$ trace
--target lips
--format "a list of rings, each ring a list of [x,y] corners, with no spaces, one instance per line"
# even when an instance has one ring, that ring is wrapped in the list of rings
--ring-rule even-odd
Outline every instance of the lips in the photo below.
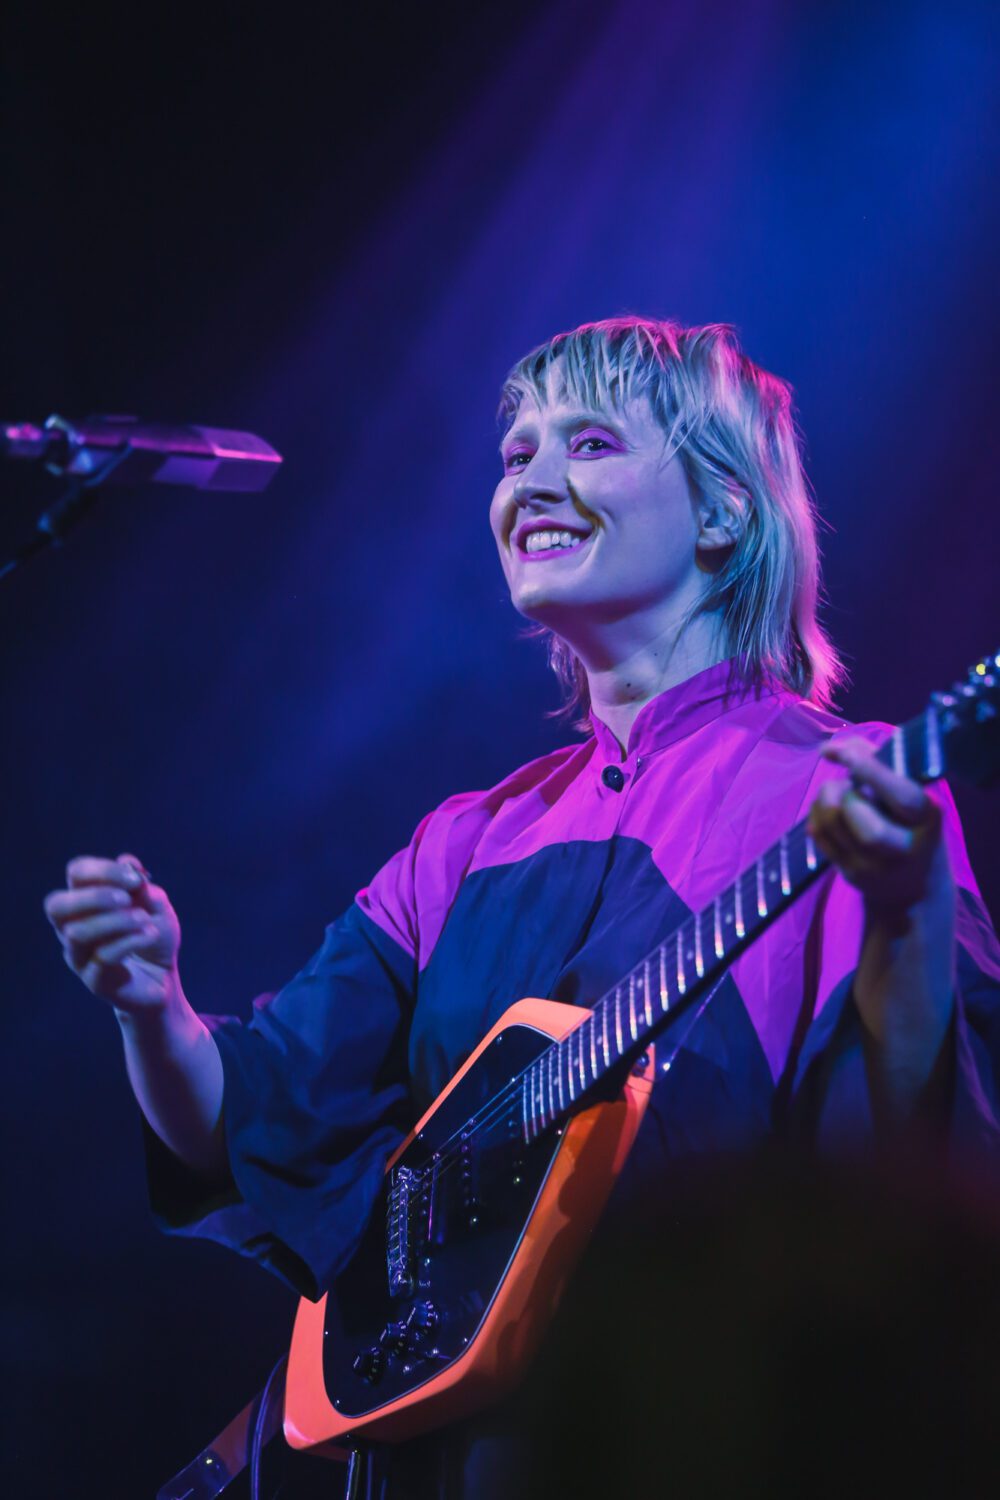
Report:
[[[550,557],[561,553],[578,551],[593,533],[591,529],[585,529],[575,525],[567,525],[556,520],[534,520],[519,527],[514,538],[516,550],[523,558],[531,560]]]

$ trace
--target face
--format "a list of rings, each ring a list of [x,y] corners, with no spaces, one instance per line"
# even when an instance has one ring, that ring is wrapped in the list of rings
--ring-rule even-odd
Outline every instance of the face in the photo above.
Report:
[[[491,504],[491,525],[515,609],[572,637],[572,623],[592,625],[643,616],[656,628],[657,617],[692,604],[706,582],[697,554],[707,531],[678,458],[665,455],[666,437],[644,398],[628,403],[622,411],[583,411],[560,390],[553,372],[546,400],[540,405],[526,397],[501,447],[503,474]]]

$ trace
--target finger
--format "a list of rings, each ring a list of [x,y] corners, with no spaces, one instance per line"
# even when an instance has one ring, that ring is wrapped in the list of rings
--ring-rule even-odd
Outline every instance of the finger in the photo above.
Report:
[[[43,901],[43,909],[50,922],[57,928],[68,920],[89,913],[126,907],[131,904],[131,896],[126,890],[108,885],[94,885],[68,890],[59,890],[49,893]]]
[[[108,965],[121,962],[125,957],[140,953],[144,949],[151,946],[157,940],[158,934],[154,931],[137,933],[103,944],[95,950],[93,957],[101,964]]]
[[[866,869],[880,855],[879,832],[887,822],[872,804],[847,782],[837,781],[824,784],[819,790],[809,813],[808,828],[818,848],[841,868]]]
[[[150,922],[147,913],[134,909],[102,913],[69,922],[62,929],[63,940],[79,947],[90,947],[106,938],[123,936],[140,932],[157,934],[157,930]]]
[[[839,810],[819,810],[814,817],[811,813],[810,822],[810,833],[816,846],[824,856],[841,866],[855,857],[856,846],[839,816]]]
[[[162,887],[146,882],[135,894],[135,901],[147,912],[151,914],[160,914],[170,909],[170,901],[165,891]]]
[[[823,756],[849,771],[852,781],[857,788],[868,787],[873,791],[878,801],[899,821],[913,828],[932,816],[933,802],[915,781],[896,772],[876,758],[867,742],[854,738],[826,746]]]
[[[836,809],[851,785],[848,781],[840,779],[836,780],[832,779],[823,783],[817,790],[811,811],[817,808],[822,811]]]
[[[867,862],[869,857],[906,852],[912,845],[913,831],[894,822],[852,786],[842,781],[821,786],[810,810],[808,828],[817,845],[830,857],[842,863],[846,860]]]
[[[873,805],[851,788],[841,801],[839,813],[843,826],[859,848],[865,855],[902,856],[912,847],[914,836],[912,828],[903,826],[887,818]]]
[[[814,838],[821,836],[829,825],[836,821],[841,801],[849,789],[849,783],[831,780],[822,784],[818,789],[809,810],[806,823],[807,831]]]
[[[138,975],[129,965],[130,958],[144,965],[145,961],[136,947],[128,951],[121,952],[117,958],[98,959],[95,955],[83,969],[77,971],[78,976],[93,993],[112,999],[126,985],[134,985]]]
[[[136,891],[143,884],[143,876],[135,866],[108,859],[91,856],[82,856],[71,860],[66,869],[67,883],[72,888],[100,883],[113,885],[129,891]]]
[[[116,984],[125,983],[130,977],[128,969],[120,969],[116,976],[115,971],[129,957],[140,957],[143,949],[155,941],[152,937],[139,933],[108,943],[98,950],[91,951],[78,963],[74,963],[69,953],[64,954],[68,965],[82,980],[87,987],[95,992],[106,992]]]
[[[137,870],[142,878],[142,883],[136,890],[135,898],[148,912],[158,913],[168,909],[170,904],[168,896],[163,888],[153,883],[152,875],[134,854],[124,853],[118,856],[119,861]]]

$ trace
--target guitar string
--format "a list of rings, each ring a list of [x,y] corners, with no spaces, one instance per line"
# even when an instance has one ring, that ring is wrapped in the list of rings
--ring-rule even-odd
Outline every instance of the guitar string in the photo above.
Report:
[[[612,998],[651,961],[648,953],[622,980],[602,997],[580,1022],[562,1037],[553,1041],[496,1095],[488,1101],[448,1138],[432,1159],[435,1164],[435,1183],[439,1182],[462,1156],[461,1146],[448,1150],[456,1139],[462,1143],[496,1123],[508,1106],[515,1105],[518,1087],[523,1087],[531,1069],[551,1049],[557,1047],[574,1035],[589,1021],[593,1024],[594,1018],[603,1006],[609,1006]],[[765,867],[765,861],[777,852],[780,860],[782,840],[766,849],[717,899],[720,903],[731,890],[742,892],[743,881],[754,880]],[[918,735],[923,743],[926,735],[923,715],[900,727],[897,744],[902,753],[902,769],[905,774],[910,758],[911,740]],[[784,839],[785,857],[793,852],[793,841],[806,843],[806,824],[804,820],[789,830]],[[657,955],[668,950],[691,919],[686,919],[652,952]],[[886,764],[893,765],[894,735],[876,751],[876,756]],[[539,1129],[544,1132],[569,1111],[562,1105],[548,1120],[544,1120]],[[806,882],[800,878],[784,899],[789,905],[801,894]],[[696,1010],[691,1026],[702,1013],[717,987],[713,986]],[[693,917],[696,928],[710,909],[714,913],[716,902]],[[689,1024],[670,1056],[672,1061],[690,1030]],[[820,873],[830,863],[821,856],[818,870],[809,874]],[[938,779],[925,771],[917,773],[922,781]],[[599,1075],[583,1088],[585,1094],[599,1079]],[[476,1119],[484,1110],[488,1112],[480,1119]],[[772,907],[772,915],[781,915]]]
[[[722,976],[709,988],[691,1014],[685,1027],[667,1055],[665,1064],[657,1062],[658,1067],[662,1066],[668,1069],[672,1065],[691,1031],[716,993]],[[432,1186],[437,1187],[450,1170],[461,1158],[461,1150],[451,1153],[442,1165],[440,1159],[434,1158],[435,1169]],[[475,1134],[481,1129],[486,1129],[498,1122],[494,1113],[494,1118],[488,1118],[481,1122],[471,1134]],[[540,1128],[538,1139],[555,1124],[560,1115],[556,1115]],[[569,1037],[579,1028],[575,1027],[564,1035]],[[560,1112],[567,1114],[572,1113],[572,1105],[569,1110]]]
[[[661,948],[668,950],[676,943],[677,934],[686,926],[686,920],[631,970],[567,1031],[560,1037],[556,1038],[516,1074],[446,1139],[430,1159],[436,1167],[439,1181],[446,1169],[461,1157],[462,1145],[482,1130],[496,1124],[507,1108],[518,1105],[518,1094],[526,1082],[529,1073],[548,1053],[569,1042],[586,1024],[597,1016],[605,1005],[609,1006],[615,995]],[[620,1056],[609,1067],[585,1084],[581,1095],[568,1106],[559,1107],[549,1118],[539,1125],[539,1131],[547,1129],[560,1118],[570,1113],[583,1095],[591,1089],[621,1060]]]
[[[557,1047],[574,1035],[605,1006],[610,1006],[611,999],[650,962],[652,954],[648,954],[598,1001],[590,1012],[560,1038],[554,1040],[497,1094],[477,1111],[444,1142],[441,1149],[432,1156],[436,1170],[435,1181],[439,1181],[461,1157],[461,1147],[448,1149],[456,1139],[462,1143],[496,1123],[507,1107],[515,1105],[518,1086],[523,1086],[531,1069],[548,1051]],[[894,768],[894,743],[902,753],[902,772],[906,774],[910,758],[910,741],[918,737],[922,748],[926,748],[926,730],[923,715],[900,726],[898,741],[895,734],[874,752],[878,759]],[[765,867],[765,861],[777,852],[780,859],[781,839],[765,851],[725,889],[717,899],[720,903],[731,890],[741,892],[744,880],[754,880]],[[698,924],[715,905],[714,901],[708,908],[681,923],[653,952],[658,955],[668,950],[691,920]],[[789,830],[784,839],[786,857],[793,852],[793,841],[806,838],[806,824],[804,820]],[[795,886],[783,900],[781,913],[775,908],[765,915],[775,916],[783,914],[784,902],[790,905],[801,894],[806,882],[800,877]],[[542,1132],[548,1129],[560,1118],[571,1111],[561,1106],[538,1126]],[[931,774],[925,769],[915,773],[921,781],[936,780],[941,773]],[[713,986],[696,1010],[694,1021],[699,1017],[715,990]],[[809,874],[821,874],[830,862],[820,855],[818,867]],[[584,1086],[584,1094],[597,1083],[601,1074]],[[689,1031],[688,1027],[671,1058],[675,1055]],[[750,930],[747,934],[753,939],[756,935]],[[476,1117],[486,1110],[481,1120]],[[941,725],[936,728],[941,734]]]
[[[500,1122],[508,1108],[514,1109],[519,1103],[518,1096],[531,1070],[547,1053],[570,1041],[588,1022],[592,1022],[605,1004],[609,1006],[616,992],[622,989],[631,977],[651,959],[648,955],[571,1028],[559,1038],[555,1039],[449,1137],[431,1157],[436,1183],[461,1159],[463,1145],[474,1136]],[[546,1119],[547,1110],[543,1110],[543,1119],[538,1125],[539,1136],[562,1118],[570,1114],[586,1093],[597,1085],[611,1068],[607,1068],[584,1085],[580,1096],[568,1106],[560,1106]],[[678,934],[688,924],[684,921],[652,952],[658,955],[661,947],[667,952],[674,946]],[[696,1008],[691,1025],[697,1019],[717,986],[710,981],[714,970],[709,973],[709,993]],[[678,1051],[689,1031],[687,1027],[677,1045]],[[668,1010],[658,1020],[670,1015]],[[487,1111],[481,1119],[477,1118],[483,1111]],[[619,1056],[611,1066],[621,1061]],[[743,872],[741,879],[750,872]]]
[[[452,1164],[461,1159],[463,1145],[470,1138],[499,1121],[508,1106],[513,1108],[517,1103],[518,1087],[525,1081],[531,1069],[550,1049],[545,1048],[498,1092],[488,1100],[442,1144],[441,1149],[430,1154],[429,1163],[435,1167],[435,1180],[439,1181]],[[582,1015],[580,1021],[560,1038],[553,1039],[550,1043],[551,1049],[559,1046],[562,1041],[575,1034],[599,1007],[595,1006],[593,1011]],[[476,1118],[484,1110],[489,1111],[481,1120]],[[458,1141],[458,1147],[451,1147],[454,1141]],[[554,1125],[556,1116],[548,1123]]]
[[[613,996],[644,968],[654,953],[667,952],[690,921],[699,924],[716,907],[714,902],[700,912],[681,922],[667,938],[628,972],[616,985],[597,1001],[591,1011],[560,1038],[556,1039],[516,1075],[506,1085],[448,1137],[431,1159],[435,1165],[437,1182],[461,1157],[463,1144],[476,1134],[494,1124],[507,1108],[516,1104],[518,1088],[524,1084],[531,1069],[549,1051],[559,1046],[573,1036],[605,1006],[609,1006]],[[741,890],[745,880],[755,880],[765,861],[780,851],[782,839],[770,846],[727,887],[717,899],[720,903],[732,891]],[[905,767],[909,761],[910,740],[917,735],[924,736],[924,722],[921,716],[899,727]],[[800,820],[784,837],[786,855],[802,851],[792,846],[800,841],[805,850],[807,837],[805,820]],[[892,737],[876,750],[876,757],[891,766],[893,742]],[[564,1106],[538,1127],[543,1131],[569,1112]],[[784,900],[791,904],[802,891],[794,888]],[[603,1073],[584,1086],[584,1093],[596,1084]],[[829,863],[820,855],[820,870]],[[484,1111],[489,1111],[480,1119],[476,1118]]]
[[[448,1137],[432,1158],[439,1164],[444,1161],[449,1163],[461,1155],[461,1145],[481,1129],[493,1124],[506,1107],[516,1105],[519,1086],[523,1085],[530,1071],[550,1049],[546,1048],[517,1074],[498,1093],[488,1100]],[[676,944],[678,936],[693,918],[686,918],[652,952],[648,954],[596,1002],[589,1014],[582,1017],[579,1023],[549,1045],[554,1049],[573,1036],[606,1005],[610,1007],[615,994],[626,986],[633,976],[637,977],[654,955],[659,956],[661,949],[666,953]],[[756,863],[742,872],[735,881],[721,893],[720,900],[744,881],[756,879]],[[792,828],[786,836],[786,843],[789,853],[800,852],[792,849],[792,839],[805,839],[805,824],[801,823]],[[541,1128],[546,1128],[567,1111],[564,1107],[558,1110]],[[715,909],[713,903],[697,916],[699,921]],[[584,1091],[598,1082],[603,1073],[586,1085]],[[760,856],[761,861],[776,849],[776,845]],[[489,1111],[482,1119],[477,1118],[484,1111]]]
[[[606,1005],[610,1006],[614,996],[662,950],[667,953],[676,943],[678,935],[694,920],[690,916],[680,923],[665,940],[635,965],[616,985],[597,1001],[591,1011],[560,1038],[556,1039],[517,1074],[495,1095],[488,1100],[448,1137],[431,1157],[439,1180],[450,1166],[461,1157],[463,1144],[480,1131],[496,1123],[507,1108],[516,1105],[518,1090],[525,1082],[530,1071],[550,1049],[556,1048],[573,1036]],[[780,842],[764,852],[754,864],[741,872],[735,881],[721,893],[720,901],[747,880],[756,882],[757,865],[779,848]],[[801,839],[805,848],[805,823],[801,822],[793,827],[786,836],[786,848],[789,854],[800,852],[793,848],[793,840]],[[570,1111],[561,1107],[540,1126],[540,1130],[548,1129],[559,1118]],[[712,904],[696,916],[699,922],[715,909]],[[584,1086],[584,1093],[600,1081],[601,1074]],[[481,1120],[477,1117],[487,1111]],[[784,900],[795,899],[793,895]]]

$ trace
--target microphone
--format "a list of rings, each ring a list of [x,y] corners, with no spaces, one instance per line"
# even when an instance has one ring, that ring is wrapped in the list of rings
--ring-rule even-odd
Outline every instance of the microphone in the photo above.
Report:
[[[41,427],[27,423],[0,424],[0,454],[8,458],[43,461],[49,472],[78,479],[86,486],[105,482],[138,485],[157,482],[217,491],[244,492],[261,491],[271,482],[283,460],[266,441],[250,433],[199,426],[146,423],[132,416],[95,415],[74,423],[53,414]]]

